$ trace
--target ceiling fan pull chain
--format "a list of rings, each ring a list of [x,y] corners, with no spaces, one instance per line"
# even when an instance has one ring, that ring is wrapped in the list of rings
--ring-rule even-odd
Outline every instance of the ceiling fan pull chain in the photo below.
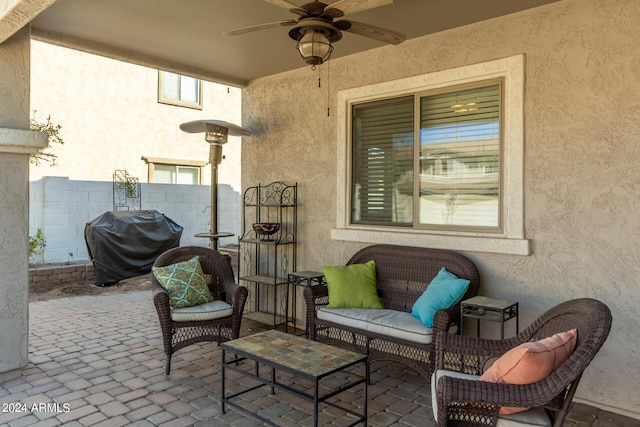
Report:
[[[330,61],[327,61],[327,110],[327,117],[331,116],[330,115]]]

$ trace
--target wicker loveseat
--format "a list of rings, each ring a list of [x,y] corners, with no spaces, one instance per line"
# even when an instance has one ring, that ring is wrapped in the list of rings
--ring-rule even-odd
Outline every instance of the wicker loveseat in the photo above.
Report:
[[[395,333],[394,329],[359,327],[353,327],[353,323],[341,321],[335,318],[327,319],[318,317],[318,312],[327,311],[328,299],[328,287],[323,285],[304,288],[307,328],[310,339],[326,343],[368,355],[370,363],[380,360],[391,360],[398,361],[414,369],[429,381],[433,372],[435,335],[439,332],[447,332],[453,324],[458,324],[460,316],[459,306],[455,305],[448,309],[438,311],[441,315],[435,316],[432,331],[425,331],[426,336],[416,339]],[[466,257],[454,251],[379,244],[360,249],[346,264],[363,264],[371,260],[375,261],[377,293],[384,309],[389,309],[410,314],[415,301],[419,298],[442,267],[459,277],[471,281],[463,299],[477,295],[479,283],[479,274],[474,264]]]

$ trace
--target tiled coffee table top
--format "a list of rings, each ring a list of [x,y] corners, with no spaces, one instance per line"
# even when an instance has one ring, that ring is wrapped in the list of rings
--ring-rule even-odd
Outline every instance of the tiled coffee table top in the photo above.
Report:
[[[321,377],[340,369],[345,366],[364,360],[366,356],[353,352],[285,333],[275,330],[270,330],[223,343],[225,350],[249,354],[253,357],[268,361],[313,377]]]

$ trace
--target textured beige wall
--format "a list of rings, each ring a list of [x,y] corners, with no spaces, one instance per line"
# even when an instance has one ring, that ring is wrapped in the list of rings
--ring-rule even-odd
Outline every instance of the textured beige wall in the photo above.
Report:
[[[26,28],[19,31],[0,46],[0,146],[0,217],[3,221],[0,225],[0,328],[2,335],[0,342],[0,381],[19,374],[15,372],[2,374],[28,364],[28,248],[26,236],[28,235],[28,156],[29,150],[26,143],[28,132],[28,106],[29,82],[29,47],[30,29]]]
[[[205,119],[218,119],[241,124],[241,89],[203,81],[203,109],[199,110],[158,103],[158,74],[157,70],[48,44],[33,40],[32,44],[31,91],[31,110],[37,110],[36,117],[41,121],[50,115],[54,123],[60,124],[64,145],[55,145],[54,153],[58,155],[58,166],[31,166],[30,179],[34,180],[46,176],[66,176],[73,180],[111,181],[114,169],[123,169],[147,183],[147,165],[140,157],[147,156],[202,161],[207,161],[209,149],[203,134],[186,134],[177,127],[185,121]],[[226,158],[219,167],[219,182],[238,189],[240,185],[240,138],[230,137],[223,150]],[[205,184],[210,183],[210,167],[206,166],[203,178]]]
[[[637,142],[640,126],[637,104],[640,97],[640,3],[635,0],[566,0],[544,7],[383,48],[330,62],[329,102],[333,112],[327,118],[327,65],[322,67],[324,87],[317,89],[317,74],[307,68],[254,82],[243,93],[243,122],[263,132],[243,146],[242,187],[279,180],[299,182],[299,269],[317,269],[327,264],[342,263],[361,245],[330,240],[330,230],[336,225],[336,95],[339,90],[432,72],[525,53],[525,234],[532,244],[532,256],[517,256],[468,253],[482,272],[481,294],[521,301],[521,325],[527,325],[535,316],[559,301],[585,296],[604,300],[612,310],[615,322],[609,339],[582,379],[577,398],[640,416],[640,311],[638,303],[640,299],[640,247],[636,238],[640,233],[640,146]]]

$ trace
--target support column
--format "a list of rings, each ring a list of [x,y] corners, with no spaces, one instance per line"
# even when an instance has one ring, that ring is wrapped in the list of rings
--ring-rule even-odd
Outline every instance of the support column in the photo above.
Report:
[[[46,145],[47,135],[29,131],[30,103],[30,28],[26,27],[16,33],[0,45],[0,128],[0,328],[2,335],[0,342],[0,380],[19,375],[17,369],[28,364],[28,226],[29,182],[29,155]]]

